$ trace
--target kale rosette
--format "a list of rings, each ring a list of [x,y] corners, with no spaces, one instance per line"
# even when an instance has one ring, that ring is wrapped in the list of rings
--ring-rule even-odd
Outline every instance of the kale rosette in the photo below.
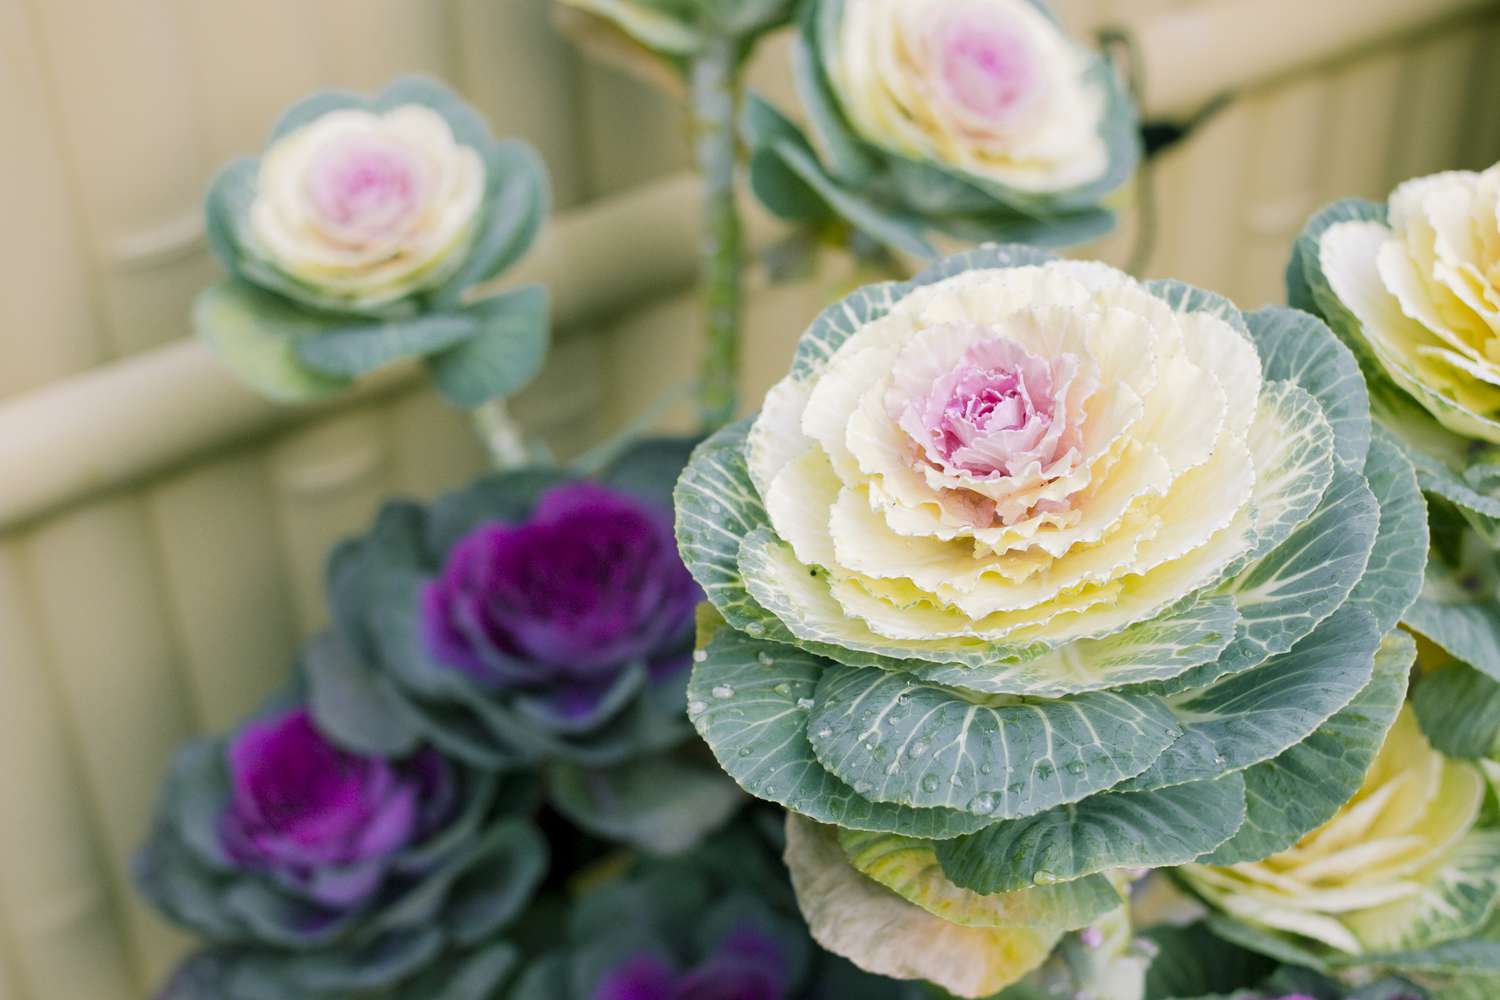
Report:
[[[551,804],[596,834],[661,852],[681,849],[728,817],[740,797],[711,765],[672,751],[692,735],[683,715],[695,612],[702,593],[684,567],[673,542],[669,494],[694,442],[684,439],[654,439],[632,445],[595,478],[563,468],[537,467],[492,474],[427,504],[401,500],[386,503],[369,533],[342,543],[328,562],[333,628],[306,660],[310,702],[320,724],[345,745],[370,752],[403,753],[424,742],[486,771],[543,769]]]
[[[678,546],[711,605],[702,612],[687,713],[724,768],[746,791],[790,809],[788,860],[815,937],[827,948],[890,975],[931,980],[960,996],[986,996],[1039,966],[1066,932],[1092,924],[1120,904],[1110,870],[1260,859],[1286,848],[1330,817],[1355,790],[1399,708],[1414,652],[1410,637],[1390,634],[1418,592],[1427,542],[1425,510],[1410,463],[1384,434],[1372,432],[1364,384],[1353,356],[1316,317],[1283,308],[1245,314],[1221,297],[1171,281],[1142,283],[1101,264],[1056,260],[1028,247],[991,246],[946,260],[909,282],[868,286],[823,312],[800,340],[789,375],[771,390],[758,417],[726,428],[698,447],[676,490]]]
[[[1073,245],[1106,233],[1115,223],[1109,200],[1129,180],[1142,156],[1136,110],[1114,68],[1102,57],[1070,39],[1045,3],[1035,0],[806,0],[799,9],[793,69],[807,131],[754,93],[747,100],[742,127],[752,152],[750,180],[759,200],[780,217],[817,226],[839,217],[866,236],[896,250],[931,259],[933,232],[968,242],[1002,239],[1048,245]]]
[[[1434,667],[1414,688],[1414,708],[1428,735],[1442,753],[1466,757],[1496,757],[1500,735],[1500,427],[1500,165],[1481,172],[1452,171],[1405,181],[1382,203],[1346,198],[1313,216],[1298,239],[1287,274],[1290,302],[1324,317],[1358,357],[1370,389],[1372,414],[1411,459],[1430,505],[1432,546],[1422,593],[1403,621],[1425,640],[1424,662]]]
[[[1429,743],[1410,707],[1402,712],[1354,796],[1331,819],[1287,849],[1261,861],[1228,865],[1189,865],[1180,870],[1181,879],[1217,911],[1208,924],[1215,933],[1242,946],[1346,982],[1364,982],[1378,973],[1418,983],[1436,998],[1489,997],[1500,987],[1495,968],[1500,942],[1492,925],[1500,895],[1500,817],[1494,784],[1495,766],[1446,757]]]
[[[246,721],[231,737],[190,742],[175,756],[152,834],[137,860],[136,881],[145,897],[164,914],[202,939],[206,948],[186,961],[162,994],[164,1000],[264,1000],[294,996],[314,1000],[423,1000],[436,996],[479,998],[511,974],[520,954],[503,936],[541,882],[547,866],[547,845],[528,818],[536,801],[535,783],[521,776],[505,779],[470,768],[425,745],[398,756],[357,754],[330,741],[301,702],[289,699]]]
[[[402,358],[426,358],[438,388],[451,403],[470,407],[517,390],[537,374],[549,340],[546,291],[535,285],[475,300],[474,287],[503,273],[530,249],[550,208],[549,182],[540,155],[523,140],[494,138],[484,118],[446,87],[430,79],[399,79],[375,96],[324,90],[297,102],[276,122],[263,153],[225,164],[213,181],[205,205],[208,242],[229,277],[200,293],[194,308],[194,330],[238,379],[272,399],[289,403],[314,399],[345,388],[358,378]]]

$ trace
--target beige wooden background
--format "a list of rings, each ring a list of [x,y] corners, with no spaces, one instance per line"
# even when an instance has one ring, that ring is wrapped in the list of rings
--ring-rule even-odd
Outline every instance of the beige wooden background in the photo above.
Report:
[[[459,87],[505,132],[528,136],[546,154],[561,212],[521,277],[551,283],[559,311],[559,342],[545,374],[516,407],[563,454],[575,452],[692,370],[694,201],[677,106],[616,71],[591,66],[551,32],[543,0],[0,0],[0,498],[0,1000],[136,1000],[185,944],[131,899],[126,871],[170,750],[187,734],[222,727],[283,678],[297,642],[321,623],[320,564],[330,543],[361,525],[386,493],[432,494],[471,475],[480,460],[464,426],[402,369],[354,397],[315,411],[279,411],[231,385],[187,336],[187,303],[215,273],[199,225],[198,200],[217,162],[254,149],[281,107],[323,84],[373,89],[399,71],[431,72]],[[1289,240],[1314,207],[1343,193],[1380,196],[1399,178],[1442,168],[1482,166],[1500,157],[1500,9],[1479,0],[1074,0],[1060,4],[1077,27],[1127,24],[1144,59],[1146,107],[1151,114],[1189,114],[1226,90],[1236,99],[1155,171],[1157,245],[1147,270],[1222,290],[1249,307],[1277,299]],[[849,278],[832,260],[809,283],[757,291],[744,385],[753,396],[784,366],[789,345],[812,313]],[[780,95],[784,46],[771,44],[756,75]],[[1094,252],[1123,262],[1137,220]],[[759,245],[776,237],[775,224],[759,218],[751,228]]]

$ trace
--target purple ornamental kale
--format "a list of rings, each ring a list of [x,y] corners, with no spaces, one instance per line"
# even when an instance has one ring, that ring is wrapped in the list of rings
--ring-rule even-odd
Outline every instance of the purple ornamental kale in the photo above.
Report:
[[[356,755],[334,746],[316,729],[306,709],[300,707],[248,724],[227,749],[232,794],[220,828],[227,856],[244,869],[270,872],[328,907],[342,909],[366,899],[379,887],[386,873],[386,859],[423,839],[446,821],[453,811],[457,789],[448,763],[430,749],[398,761]]]
[[[769,936],[751,927],[743,927],[726,936],[715,952],[691,969],[679,972],[666,960],[654,952],[636,954],[610,972],[594,991],[592,1000],[783,1000],[787,990],[786,961],[779,944]]]
[[[594,483],[580,482],[557,487],[542,495],[528,519],[513,523],[494,521],[478,525],[454,546],[439,576],[427,586],[422,597],[425,642],[437,660],[492,688],[539,688],[552,692],[552,703],[564,716],[589,712],[627,666],[642,662],[654,678],[674,673],[687,665],[688,651],[685,641],[701,592],[678,557],[669,512]]]

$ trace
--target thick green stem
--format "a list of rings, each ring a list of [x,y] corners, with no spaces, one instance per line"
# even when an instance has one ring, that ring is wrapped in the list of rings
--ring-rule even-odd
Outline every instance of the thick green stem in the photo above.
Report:
[[[737,409],[737,383],[742,312],[741,285],[742,235],[735,197],[736,146],[734,120],[738,90],[738,61],[733,40],[721,39],[709,44],[694,60],[691,75],[692,105],[696,162],[706,188],[700,260],[706,342],[700,389],[700,416],[706,429],[718,428],[733,419]]]
[[[470,413],[477,433],[486,450],[492,467],[499,470],[514,468],[526,464],[530,458],[521,429],[511,416],[505,398],[496,398],[476,407]]]

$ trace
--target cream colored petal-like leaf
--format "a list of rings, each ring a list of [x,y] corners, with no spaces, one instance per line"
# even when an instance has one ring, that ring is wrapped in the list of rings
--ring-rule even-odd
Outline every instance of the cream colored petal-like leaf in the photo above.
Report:
[[[858,872],[848,861],[833,830],[789,814],[785,858],[797,898],[811,935],[821,946],[872,973],[898,979],[931,981],[960,998],[985,998],[1022,978],[1045,960],[1061,933],[1036,929],[967,927],[939,918]]]

